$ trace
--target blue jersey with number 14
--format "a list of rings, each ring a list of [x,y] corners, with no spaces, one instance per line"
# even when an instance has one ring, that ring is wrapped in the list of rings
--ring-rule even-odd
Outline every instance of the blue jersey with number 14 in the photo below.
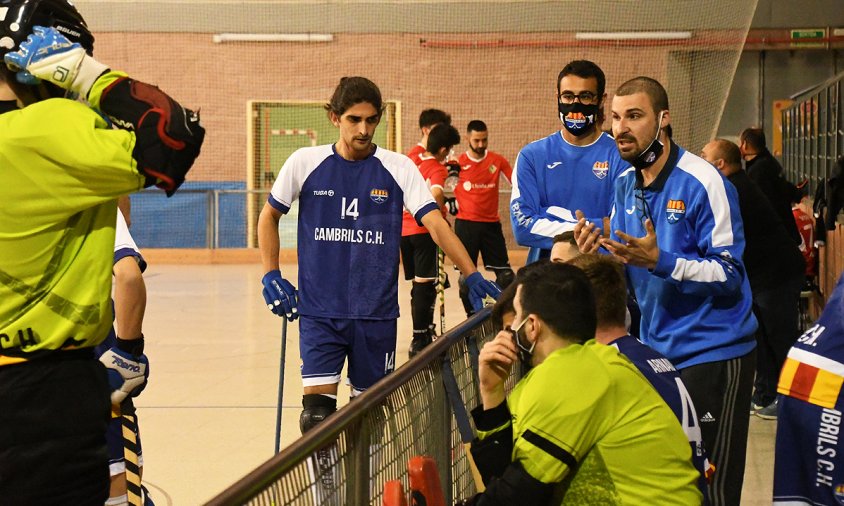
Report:
[[[298,237],[299,289],[299,313],[305,316],[331,318],[370,319],[393,319],[399,317],[398,296],[398,271],[403,209],[407,209],[418,221],[429,212],[437,210],[437,205],[415,165],[407,156],[379,148],[363,160],[349,161],[336,154],[333,144],[299,149],[290,156],[282,168],[268,199],[269,204],[282,213],[287,213],[295,200],[299,199]]]

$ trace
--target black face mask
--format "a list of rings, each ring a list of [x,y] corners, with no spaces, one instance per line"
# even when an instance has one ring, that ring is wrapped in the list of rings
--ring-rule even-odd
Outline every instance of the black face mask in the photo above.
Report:
[[[591,132],[593,127],[597,123],[598,108],[598,104],[583,104],[578,101],[571,104],[563,104],[558,102],[559,117],[565,129],[574,136],[579,137]]]
[[[663,117],[663,113],[660,113],[658,121],[658,125],[655,137],[648,147],[644,150],[635,158],[630,163],[635,169],[640,170],[647,168],[654,164],[656,160],[660,157],[664,150],[664,145],[659,140],[659,136],[661,129],[661,122]]]
[[[15,110],[19,109],[18,108],[17,102],[14,100],[10,101],[0,101],[0,114],[1,114]]]
[[[511,325],[509,329],[517,348],[518,355],[520,360],[525,366],[530,367],[532,364],[532,357],[536,342],[530,343],[525,335],[524,326],[528,319],[526,317],[514,330]],[[524,346],[523,341],[529,344]]]

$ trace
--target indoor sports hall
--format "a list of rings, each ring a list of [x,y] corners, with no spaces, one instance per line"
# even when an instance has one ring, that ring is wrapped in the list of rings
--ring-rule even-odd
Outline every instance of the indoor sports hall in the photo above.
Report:
[[[411,283],[400,278],[396,371],[348,406],[348,389],[341,385],[336,416],[301,438],[298,425],[302,394],[297,321],[286,325],[267,309],[261,294],[263,270],[257,245],[257,217],[285,160],[298,148],[334,143],[338,136],[323,107],[342,76],[366,76],[378,85],[387,103],[374,143],[403,154],[420,141],[419,114],[428,107],[446,110],[462,136],[469,120],[481,119],[489,126],[489,148],[514,163],[521,147],[560,129],[554,87],[561,68],[570,60],[587,59],[599,64],[607,76],[602,127],[610,128],[609,102],[619,84],[641,74],[663,82],[669,95],[673,140],[695,154],[715,136],[734,140],[747,127],[760,125],[791,182],[807,180],[805,208],[811,215],[817,189],[826,185],[835,160],[844,154],[844,116],[840,104],[844,74],[844,13],[838,0],[571,1],[499,0],[260,0],[79,0],[76,4],[96,37],[96,59],[160,87],[187,106],[199,110],[207,133],[201,155],[178,193],[170,198],[153,188],[131,196],[131,232],[149,265],[144,275],[148,294],[144,331],[151,372],[147,389],[136,400],[143,450],[143,482],[158,505],[233,504],[384,504],[384,483],[396,480],[409,491],[408,460],[417,455],[433,455],[448,505],[477,492],[464,445],[475,430],[466,413],[477,405],[477,348],[494,336],[485,310],[468,323],[457,291],[458,272],[445,262],[453,286],[437,299],[436,322],[440,330],[440,306],[444,305],[445,335],[408,363]],[[771,504],[776,421],[751,416],[742,505]],[[840,225],[834,226],[818,249],[817,289],[804,292],[806,321],[816,318],[844,268]],[[280,220],[281,270],[286,279],[297,280],[297,206]],[[523,267],[528,251],[516,243],[510,227],[509,184],[504,181],[498,205],[513,268]],[[314,463],[321,457],[331,462],[327,471]],[[465,138],[454,152],[466,151]]]

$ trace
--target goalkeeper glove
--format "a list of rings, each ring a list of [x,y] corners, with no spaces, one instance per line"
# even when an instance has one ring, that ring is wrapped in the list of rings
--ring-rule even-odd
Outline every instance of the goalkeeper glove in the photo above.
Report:
[[[474,311],[478,311],[484,307],[485,301],[488,297],[496,301],[501,291],[500,287],[495,283],[484,278],[482,274],[476,271],[466,278],[465,283],[469,293],[469,298]]]

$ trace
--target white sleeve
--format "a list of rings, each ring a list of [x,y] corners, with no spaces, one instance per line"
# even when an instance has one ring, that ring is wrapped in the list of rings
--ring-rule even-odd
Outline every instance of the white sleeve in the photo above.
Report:
[[[409,158],[405,158],[394,173],[400,187],[402,188],[405,208],[418,220],[433,209],[427,209],[432,206],[436,209],[437,205],[429,188],[415,164]]]
[[[123,249],[130,249],[139,252],[138,248],[130,233],[122,212],[118,208],[117,213],[117,219],[115,229],[115,238],[114,251],[117,252]]]

